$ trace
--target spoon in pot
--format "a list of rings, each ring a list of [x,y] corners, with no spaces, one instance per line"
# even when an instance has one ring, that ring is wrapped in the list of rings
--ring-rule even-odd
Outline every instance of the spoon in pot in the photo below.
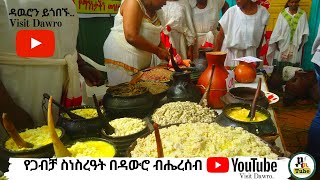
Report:
[[[134,85],[135,84],[140,80],[144,72],[140,71],[135,75],[135,77],[128,83]]]
[[[254,119],[255,115],[256,107],[256,103],[259,96],[259,94],[261,90],[261,78],[259,78],[258,83],[258,84],[255,94],[252,105],[251,104],[251,109],[247,117],[250,117],[250,121],[252,121]]]
[[[106,125],[105,130],[104,130],[107,135],[111,135],[111,134],[115,133],[115,131],[114,127],[111,126],[109,122],[102,113],[98,103],[98,101],[95,94],[94,93],[93,98],[96,108],[97,112],[100,119],[107,122]]]
[[[50,97],[49,97],[47,118],[49,130],[53,145],[54,149],[54,150],[56,157],[71,157],[72,155],[70,151],[66,148],[58,136],[55,130],[55,127],[52,112],[52,107],[53,99],[51,95]]]
[[[12,121],[9,120],[7,113],[3,113],[2,116],[3,121],[2,122],[5,129],[10,136],[19,148],[31,148],[35,146],[31,143],[24,141],[16,129],[15,126]]]
[[[159,127],[157,123],[154,123],[153,126],[155,134],[156,141],[157,147],[158,158],[162,158],[164,157],[162,144],[160,136]]]
[[[68,114],[71,119],[84,119],[84,118],[78,115],[73,113],[68,109],[54,100],[55,99],[52,99],[52,103],[59,107],[59,109],[66,113],[67,114]],[[44,92],[43,97],[49,100],[50,99],[50,95],[46,93],[45,94]]]
[[[199,103],[199,105],[201,105],[203,107],[207,107],[208,102],[207,104],[208,94],[209,92],[211,87],[213,75],[214,73],[215,66],[216,65],[212,64],[212,70],[209,81],[209,84],[205,91],[205,92],[202,97]]]

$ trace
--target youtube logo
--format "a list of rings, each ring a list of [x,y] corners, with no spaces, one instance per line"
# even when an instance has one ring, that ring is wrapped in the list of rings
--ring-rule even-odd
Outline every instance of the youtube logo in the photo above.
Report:
[[[229,162],[228,158],[224,157],[209,157],[207,160],[207,171],[211,173],[225,173],[229,171]]]
[[[54,56],[55,44],[54,32],[50,30],[21,30],[17,32],[16,37],[16,52],[18,56],[23,57],[37,57],[42,58]]]

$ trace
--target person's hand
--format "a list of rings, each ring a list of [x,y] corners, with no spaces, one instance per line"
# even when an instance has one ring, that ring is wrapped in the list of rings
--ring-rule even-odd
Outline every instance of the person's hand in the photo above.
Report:
[[[88,65],[84,65],[80,67],[79,66],[79,71],[82,76],[83,76],[87,85],[92,86],[100,86],[104,84],[105,83],[105,79],[102,73],[96,69]]]
[[[161,48],[159,46],[158,51],[156,55],[161,59],[163,59],[169,61],[170,59],[170,54],[167,49]]]

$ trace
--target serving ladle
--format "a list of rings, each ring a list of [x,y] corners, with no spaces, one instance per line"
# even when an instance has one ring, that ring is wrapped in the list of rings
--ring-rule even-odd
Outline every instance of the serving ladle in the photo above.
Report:
[[[67,114],[68,114],[71,119],[84,119],[84,117],[82,117],[74,113],[73,113],[68,109],[59,103],[57,102],[53,99],[52,98],[52,103],[59,107],[59,109],[66,113]],[[50,99],[50,95],[46,93],[45,94],[44,92],[43,97],[49,100]]]
[[[3,113],[2,116],[2,122],[5,129],[9,135],[13,140],[18,147],[21,148],[30,148],[34,147],[34,144],[24,141],[16,129],[14,124],[13,123],[8,117],[7,113]]]
[[[257,100],[259,96],[259,94],[261,90],[261,78],[258,79],[258,84],[255,94],[251,107],[251,109],[247,117],[250,117],[250,121],[252,121],[254,119],[256,110],[256,106]]]
[[[100,119],[105,121],[107,122],[105,128],[105,130],[104,130],[107,135],[111,135],[111,134],[115,133],[115,131],[114,127],[111,126],[109,122],[102,113],[98,103],[98,101],[95,94],[94,93],[93,98],[97,112]]]
[[[176,73],[177,72],[182,72],[184,71],[180,68],[179,67],[175,61],[174,58],[173,54],[174,54],[172,45],[171,43],[169,51],[171,59],[171,62],[173,67]]]

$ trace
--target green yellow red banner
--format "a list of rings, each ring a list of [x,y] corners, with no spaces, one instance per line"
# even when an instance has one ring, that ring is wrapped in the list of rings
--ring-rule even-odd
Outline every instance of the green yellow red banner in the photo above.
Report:
[[[78,14],[116,14],[120,6],[121,2],[120,0],[73,0],[73,1],[75,4]]]

